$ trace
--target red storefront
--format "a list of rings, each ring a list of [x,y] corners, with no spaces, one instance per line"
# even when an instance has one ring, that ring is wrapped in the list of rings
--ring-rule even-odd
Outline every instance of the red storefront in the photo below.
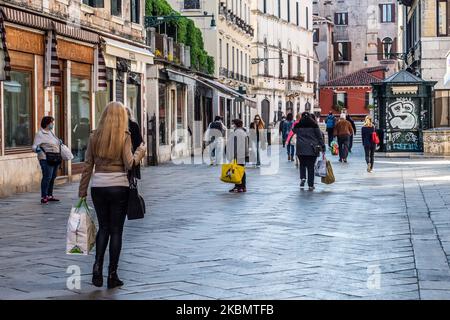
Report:
[[[371,83],[380,81],[385,78],[386,67],[380,66],[378,67],[366,68],[342,77],[331,80],[321,86],[320,91],[320,97],[321,117],[326,117],[330,111],[337,115],[341,113],[342,109],[346,109],[347,113],[356,119],[363,119],[370,111],[370,106],[373,105],[372,92],[372,88]]]

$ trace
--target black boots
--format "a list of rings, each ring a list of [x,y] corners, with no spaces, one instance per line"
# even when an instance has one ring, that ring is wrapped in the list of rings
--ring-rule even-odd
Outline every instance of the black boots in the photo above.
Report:
[[[92,284],[97,287],[102,287],[103,285],[103,277],[102,273],[103,269],[103,261],[98,261],[96,260],[93,267]]]
[[[118,278],[117,271],[117,265],[109,266],[109,270],[107,284],[108,289],[111,289],[116,287],[123,286],[124,283]]]

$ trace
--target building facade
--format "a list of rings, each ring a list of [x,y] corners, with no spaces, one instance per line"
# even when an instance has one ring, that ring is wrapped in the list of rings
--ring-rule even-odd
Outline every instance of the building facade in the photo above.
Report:
[[[338,1],[334,0],[328,1],[319,0],[315,1],[314,14],[333,23],[333,34],[331,39],[333,47],[333,67],[321,68],[321,82],[344,76],[362,69],[382,65],[388,68],[388,74],[394,74],[398,69],[397,57],[392,53],[397,53],[398,33],[397,25],[398,19],[398,3],[394,0],[350,0]],[[321,45],[320,42],[325,41],[329,43],[330,39],[319,35],[318,57],[327,57],[330,48],[325,44]],[[319,34],[324,31],[324,27],[317,27]],[[321,63],[327,66],[329,65],[322,58]]]
[[[314,112],[316,104],[315,90],[317,86],[314,67],[318,63],[313,46],[313,26],[312,1],[300,1],[292,0],[282,1],[254,0],[252,4],[252,24],[255,30],[255,35],[252,45],[252,56],[254,63],[251,71],[256,82],[251,90],[252,94],[256,95],[258,108],[258,112],[267,124],[273,124],[280,120],[281,114],[296,113],[305,111]]]
[[[434,98],[432,112],[432,127],[450,127],[450,86],[445,79],[448,68],[447,56],[450,49],[450,1],[445,0],[412,0],[410,1],[400,1],[402,4],[401,9],[403,13],[402,29],[403,33],[403,44],[404,52],[407,54],[405,66],[409,71],[427,81],[438,81],[434,88]]]
[[[249,88],[253,81],[250,70],[251,48],[250,44],[254,36],[254,31],[250,24],[250,0],[168,0],[173,9],[185,16],[207,15],[214,15],[215,26],[211,26],[212,22],[210,17],[195,17],[191,18],[202,32],[205,50],[214,58],[215,64],[214,76],[217,80],[209,79],[216,90],[211,102],[211,106],[204,106],[212,109],[205,112],[208,116],[208,121],[197,121],[195,130],[204,132],[206,129],[205,124],[215,116],[219,115],[223,117],[226,125],[230,128],[232,119],[239,118],[243,120],[245,126],[249,125],[256,106],[254,99],[248,96]]]
[[[107,1],[86,1],[43,0],[23,1],[0,1],[0,8],[3,19],[2,32],[7,40],[1,46],[2,66],[9,63],[5,57],[9,56],[11,71],[3,75],[0,87],[1,100],[0,153],[0,196],[34,189],[39,185],[41,174],[36,155],[31,149],[35,133],[39,130],[42,116],[51,116],[55,117],[55,133],[72,151],[75,159],[64,163],[58,174],[62,180],[75,180],[79,178],[83,165],[85,153],[90,132],[95,129],[104,108],[109,101],[118,100],[131,108],[135,118],[141,125],[143,134],[146,129],[146,114],[145,81],[146,65],[153,63],[153,56],[145,43],[145,35],[143,27],[145,0],[124,2],[115,0]]]

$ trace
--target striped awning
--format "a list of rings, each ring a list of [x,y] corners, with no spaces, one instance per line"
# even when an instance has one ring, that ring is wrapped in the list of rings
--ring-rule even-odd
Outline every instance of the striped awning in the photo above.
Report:
[[[56,32],[52,29],[47,31],[47,35],[45,43],[46,47],[45,58],[45,87],[56,86],[61,86],[61,72],[59,66],[58,58],[57,53],[57,45]]]
[[[11,65],[6,40],[6,33],[4,25],[3,13],[0,10],[0,41],[1,39],[0,48],[0,81],[10,81],[10,77]]]
[[[98,44],[95,50],[94,65],[94,73],[95,71],[94,80],[95,85],[94,87],[96,92],[99,91],[105,91],[107,88],[107,74],[106,65],[103,53],[102,45]]]
[[[7,7],[0,7],[0,9],[3,13],[4,19],[6,21],[41,30],[46,31],[52,28],[52,24],[54,25],[54,29],[58,35],[65,36],[74,39],[95,44],[98,43],[100,38],[98,34],[85,30],[81,29],[79,25],[70,25],[70,23],[65,23],[57,22],[49,18],[14,9]]]

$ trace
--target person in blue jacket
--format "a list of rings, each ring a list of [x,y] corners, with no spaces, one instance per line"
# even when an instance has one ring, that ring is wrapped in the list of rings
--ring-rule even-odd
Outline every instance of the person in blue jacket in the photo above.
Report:
[[[335,122],[335,117],[332,112],[333,111],[330,111],[325,121],[326,125],[326,130],[328,134],[328,144],[330,148],[331,146],[331,142],[333,141],[334,137],[333,133],[336,121]]]

